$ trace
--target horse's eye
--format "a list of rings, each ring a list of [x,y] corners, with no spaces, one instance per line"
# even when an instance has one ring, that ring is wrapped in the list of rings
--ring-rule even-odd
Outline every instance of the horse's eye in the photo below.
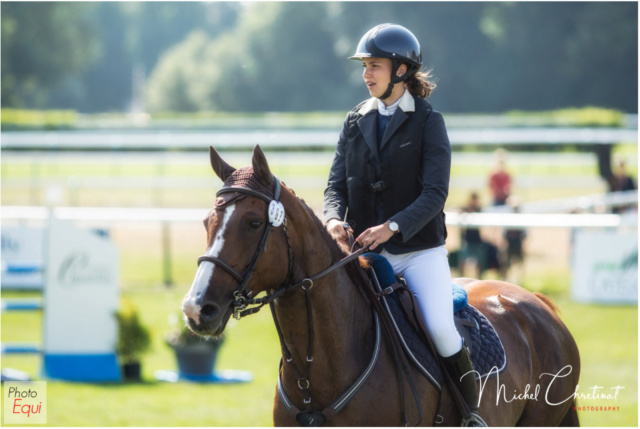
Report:
[[[261,227],[262,223],[261,221],[257,220],[252,220],[254,221],[250,221],[249,226],[253,229],[257,229]]]

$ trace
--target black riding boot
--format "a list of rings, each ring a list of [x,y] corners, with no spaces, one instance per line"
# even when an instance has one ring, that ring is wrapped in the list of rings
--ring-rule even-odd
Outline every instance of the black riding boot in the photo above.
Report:
[[[442,358],[445,368],[453,380],[455,387],[461,394],[471,413],[471,416],[463,416],[462,426],[475,426],[483,427],[487,425],[482,418],[477,414],[479,397],[478,386],[476,380],[475,372],[469,372],[473,370],[473,364],[470,358],[468,347],[464,346],[461,351],[450,357]]]

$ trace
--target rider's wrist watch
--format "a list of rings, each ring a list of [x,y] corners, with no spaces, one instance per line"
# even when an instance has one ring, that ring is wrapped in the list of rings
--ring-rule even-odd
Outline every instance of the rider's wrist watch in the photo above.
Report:
[[[399,226],[395,221],[389,220],[387,222],[388,228],[395,234],[400,231]]]

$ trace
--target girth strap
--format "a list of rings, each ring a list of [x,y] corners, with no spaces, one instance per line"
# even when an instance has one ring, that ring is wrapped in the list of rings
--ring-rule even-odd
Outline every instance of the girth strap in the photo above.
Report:
[[[377,312],[373,312],[375,320],[375,342],[373,354],[369,363],[357,380],[340,396],[334,402],[321,412],[327,419],[332,418],[340,412],[356,394],[364,384],[372,372],[379,358],[381,347],[381,330],[379,317]],[[296,407],[287,395],[282,384],[281,375],[281,370],[278,376],[277,391],[282,402],[290,415],[295,419],[299,421],[298,416],[300,413],[304,413],[307,411],[302,411]],[[282,359],[280,363],[280,368],[282,368]]]

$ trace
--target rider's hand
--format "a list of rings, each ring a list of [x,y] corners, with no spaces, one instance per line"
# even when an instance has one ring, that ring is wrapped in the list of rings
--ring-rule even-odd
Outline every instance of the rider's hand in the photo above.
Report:
[[[383,224],[369,228],[362,233],[356,240],[360,245],[364,247],[369,246],[369,250],[374,250],[377,246],[384,243],[390,239],[394,234],[394,232],[390,230],[388,223]]]
[[[350,226],[347,231],[344,226],[343,222],[338,219],[332,219],[327,223],[326,228],[330,235],[337,241],[346,243],[348,239],[348,232],[354,233]]]

